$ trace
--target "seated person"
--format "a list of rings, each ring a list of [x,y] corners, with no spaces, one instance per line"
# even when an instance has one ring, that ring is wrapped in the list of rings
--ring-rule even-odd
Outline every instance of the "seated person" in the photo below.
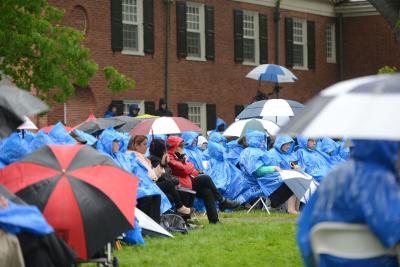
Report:
[[[277,136],[272,149],[269,151],[272,156],[274,156],[275,160],[279,163],[280,168],[286,170],[301,170],[301,168],[298,164],[298,157],[296,153],[294,151],[294,141],[292,137],[283,135],[279,135],[281,136]]]
[[[228,209],[237,208],[240,204],[240,203],[226,199],[218,190],[209,176],[205,175],[199,175],[199,173],[191,162],[188,162],[187,157],[183,152],[184,140],[177,136],[170,136],[167,141],[170,146],[168,150],[169,157],[170,159],[168,163],[169,167],[171,168],[172,174],[178,178],[181,186],[187,188],[192,189],[196,191],[196,197],[200,198],[204,200],[208,219],[210,223],[214,224],[219,222],[217,210],[215,205],[215,201],[219,201],[221,209]]]
[[[203,171],[204,167],[203,166],[203,162],[205,159],[202,151],[198,148],[197,143],[197,139],[199,135],[198,133],[194,132],[185,132],[181,135],[185,142],[184,151],[188,158],[188,161],[193,163],[196,169],[200,171]]]
[[[312,176],[319,184],[325,175],[329,172],[331,168],[331,164],[326,158],[316,147],[317,143],[315,139],[310,138],[306,137],[298,136],[297,139],[299,145],[299,149],[297,150],[297,154],[299,161],[299,165],[303,167],[303,171],[308,174]]]
[[[240,161],[241,169],[245,177],[255,193],[253,196],[255,198],[260,196],[264,196],[268,197],[271,203],[271,207],[276,208],[278,207],[288,200],[294,193],[283,182],[282,178],[279,173],[281,169],[272,155],[262,149],[267,142],[267,137],[265,133],[257,131],[253,131],[246,134],[246,140],[248,147],[241,152]],[[296,214],[297,212],[296,208],[290,205],[287,212]]]
[[[332,139],[328,137],[324,137],[321,141],[320,151],[322,151],[325,155],[328,160],[331,164],[333,166],[345,161],[340,155],[340,146]]]
[[[304,208],[300,217],[297,240],[306,267],[314,266],[312,250],[310,243],[310,232],[313,226],[321,222],[337,222],[361,224],[365,224],[382,244],[385,248],[390,248],[400,243],[400,230],[399,226],[400,216],[400,190],[398,170],[396,166],[396,160],[398,160],[399,143],[387,141],[359,140],[354,140],[354,148],[350,159],[334,168],[324,179],[321,183],[318,190]],[[397,256],[384,256],[360,260],[339,258],[331,255],[323,254],[320,258],[320,266],[361,266],[365,267],[380,266],[385,267],[398,266]]]

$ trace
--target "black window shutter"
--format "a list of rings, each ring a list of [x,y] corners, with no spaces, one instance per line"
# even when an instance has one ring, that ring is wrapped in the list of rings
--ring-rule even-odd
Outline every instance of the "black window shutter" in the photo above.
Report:
[[[206,111],[207,127],[207,131],[212,130],[216,128],[216,105],[214,104],[207,104],[206,107]]]
[[[242,105],[235,105],[235,117],[236,117],[244,110],[244,106]]]
[[[263,14],[259,14],[259,44],[260,54],[259,52],[260,58],[260,64],[267,64],[268,62],[268,43],[267,24],[267,16]]]
[[[144,104],[144,110],[145,114],[154,115],[156,110],[155,109],[155,102],[151,101],[145,101]]]
[[[186,3],[181,1],[177,1],[176,4],[176,13],[177,33],[177,55],[179,58],[183,58],[187,56],[187,47],[186,40],[187,36],[186,31]]]
[[[188,119],[188,104],[184,103],[178,103],[177,107],[178,109],[178,117],[182,117]]]
[[[307,21],[307,42],[308,62],[308,69],[310,69],[314,70],[315,68],[315,60],[316,62],[315,53],[315,22],[313,21]]]
[[[235,62],[239,63],[243,62],[243,11],[239,10],[234,10],[234,53]]]
[[[144,53],[149,54],[154,54],[154,27],[153,4],[153,0],[143,0],[143,16],[144,34],[143,39],[144,37]]]
[[[293,19],[291,18],[285,18],[285,58],[286,58],[285,62],[287,67],[293,67]]]
[[[113,52],[122,51],[123,47],[123,34],[122,27],[123,29],[122,20],[122,0],[112,0],[111,3],[111,42],[112,50]]]
[[[206,58],[209,60],[214,60],[215,56],[214,47],[214,7],[210,6],[205,6],[205,27],[206,47]]]
[[[112,100],[111,104],[112,102],[112,106],[113,105],[115,106],[117,110],[116,115],[119,116],[123,115],[124,105],[122,100]]]

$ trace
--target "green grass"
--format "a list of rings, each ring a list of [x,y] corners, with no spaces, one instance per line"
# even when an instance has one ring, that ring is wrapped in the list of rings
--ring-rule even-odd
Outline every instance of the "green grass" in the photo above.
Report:
[[[217,225],[209,225],[205,220],[201,219],[205,228],[192,231],[187,235],[176,234],[174,239],[154,238],[145,238],[145,246],[125,246],[120,250],[114,253],[118,258],[121,266],[161,266],[165,267],[172,266],[239,266],[302,266],[301,259],[295,241],[295,216],[279,213],[273,213],[269,216],[264,212],[256,212],[248,214],[240,211],[232,213],[220,213],[223,224]]]

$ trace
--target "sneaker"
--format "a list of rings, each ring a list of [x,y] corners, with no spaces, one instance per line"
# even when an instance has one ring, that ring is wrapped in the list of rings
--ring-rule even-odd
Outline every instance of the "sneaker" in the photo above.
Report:
[[[237,201],[235,201],[225,198],[223,198],[220,202],[220,208],[221,210],[230,209],[235,209],[239,207],[240,205],[241,204]]]

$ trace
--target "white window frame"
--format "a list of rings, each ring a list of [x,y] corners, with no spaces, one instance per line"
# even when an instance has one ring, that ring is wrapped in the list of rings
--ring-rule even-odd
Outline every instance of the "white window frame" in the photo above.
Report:
[[[335,24],[333,23],[330,23],[326,24],[325,32],[326,38],[325,37],[326,45],[326,62],[329,63],[336,63],[336,37]],[[329,43],[331,51],[329,56]]]
[[[127,24],[136,25],[138,29],[138,49],[137,51],[124,48],[121,52],[122,54],[131,55],[135,55],[144,56],[144,46],[143,25],[143,0],[136,0],[137,6],[137,22],[135,23],[128,21],[123,20],[122,22],[123,24]]]
[[[206,107],[206,103],[196,102],[189,102],[187,103],[188,107],[188,117],[190,120],[190,112],[189,112],[191,107],[200,107],[200,127],[203,131],[203,133],[205,133],[207,128],[207,116]]]
[[[303,24],[302,25],[302,38],[303,42],[299,42],[295,41],[294,34],[293,32],[293,44],[293,45],[297,44],[298,45],[303,45],[303,66],[293,65],[293,69],[304,70],[308,70],[308,52],[307,33],[307,20],[303,19],[295,18],[293,18],[293,30],[294,32],[294,24],[295,22]],[[293,49],[293,53],[294,55],[294,51]]]
[[[254,39],[255,41],[255,47],[254,45],[255,53],[255,61],[248,61],[244,59],[243,63],[241,64],[246,65],[255,65],[255,66],[259,65],[260,60],[259,49],[260,51],[259,44],[259,15],[257,12],[244,10],[243,13],[243,40],[246,39]],[[246,16],[253,16],[254,20],[254,37],[247,36],[245,35],[244,22],[244,17]],[[243,50],[243,55],[244,53],[244,48]]]
[[[138,116],[145,114],[145,110],[144,100],[132,100],[126,99],[128,100],[123,100],[123,115],[128,116],[129,112],[129,106],[132,104],[138,104],[140,109]]]
[[[186,8],[191,7],[200,9],[199,10],[199,30],[188,29],[188,25],[186,23],[186,31],[189,32],[193,32],[200,33],[200,51],[201,55],[200,57],[192,56],[188,56],[187,55],[186,60],[200,61],[206,61],[205,50],[205,21],[204,4],[197,3],[191,2],[186,2]],[[187,15],[187,9],[186,11],[186,17]]]

